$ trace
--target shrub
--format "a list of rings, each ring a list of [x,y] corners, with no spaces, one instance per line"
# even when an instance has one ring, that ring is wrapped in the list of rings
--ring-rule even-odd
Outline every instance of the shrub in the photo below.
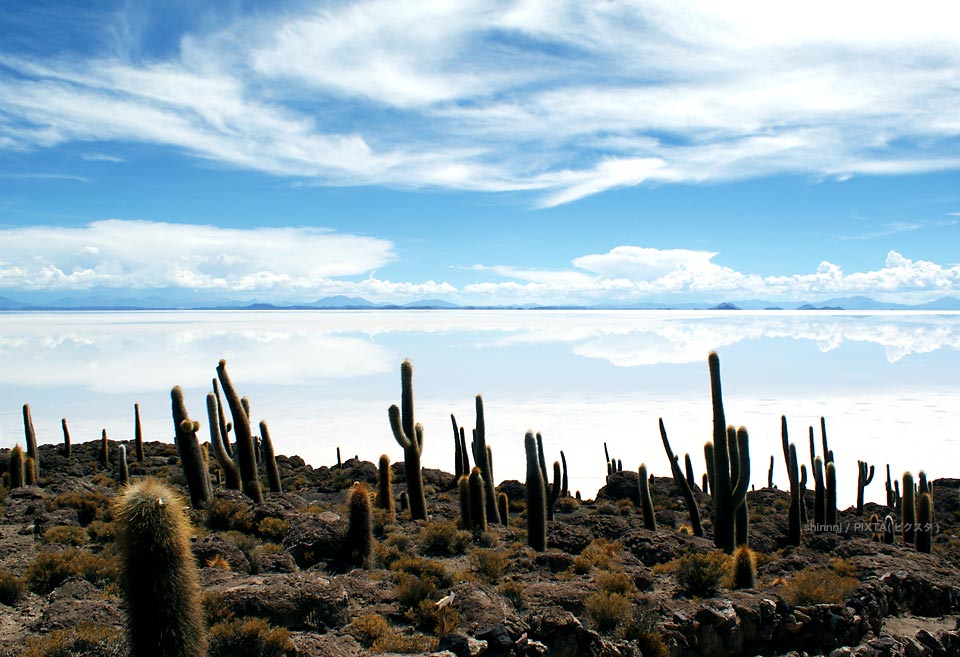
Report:
[[[406,555],[415,555],[415,551],[408,537],[402,534],[392,534],[383,541],[377,544],[375,551],[377,563],[382,567],[388,569],[393,568],[394,564],[402,557]]]
[[[568,513],[572,512],[579,508],[580,504],[574,497],[561,497],[557,503],[557,507],[561,512]]]
[[[42,538],[42,542],[46,544],[54,543],[77,547],[81,547],[87,544],[89,540],[87,531],[80,527],[76,526],[61,525],[48,528],[43,534]]]
[[[489,583],[495,583],[500,580],[510,563],[507,552],[503,550],[495,550],[477,549],[472,552],[472,558],[474,569],[479,576]]]
[[[587,574],[595,567],[599,569],[609,569],[620,564],[620,554],[622,547],[619,543],[600,538],[593,540],[573,561],[573,570],[578,574]]]
[[[285,657],[294,655],[297,651],[290,639],[290,632],[285,629],[272,626],[264,618],[252,618],[234,619],[218,623],[210,628],[208,657]]]
[[[586,610],[593,623],[596,630],[602,633],[611,633],[622,620],[628,617],[631,611],[631,603],[625,596],[618,593],[609,593],[601,591],[589,595],[585,601]]]
[[[78,548],[69,548],[56,552],[40,552],[27,568],[26,579],[30,589],[39,594],[49,593],[70,577],[80,577],[94,584],[116,580],[117,570],[116,563]]]
[[[110,497],[98,491],[88,492],[71,491],[59,495],[47,504],[48,510],[52,511],[63,508],[71,508],[76,509],[79,523],[83,526],[87,526],[95,520],[105,521],[110,519]]]
[[[407,636],[394,632],[390,632],[375,641],[371,647],[371,652],[378,653],[417,654],[434,652],[439,644],[436,639],[419,634],[414,636]]]
[[[214,498],[207,503],[205,523],[208,529],[216,531],[224,531],[231,530],[247,534],[253,533],[253,515],[248,505],[242,502]]]
[[[499,537],[494,531],[486,531],[485,532],[481,532],[476,543],[481,547],[490,548],[496,547],[499,543]]]
[[[790,605],[842,604],[846,599],[847,595],[859,586],[859,581],[854,578],[839,574],[835,570],[821,567],[808,567],[796,573],[783,584],[782,596]]]
[[[220,554],[216,554],[216,555],[207,560],[205,564],[207,568],[213,568],[231,572],[232,568],[227,560]]]
[[[472,540],[472,536],[470,532],[458,529],[454,521],[442,520],[427,522],[420,531],[420,544],[426,554],[451,555],[463,554]]]
[[[404,556],[394,564],[394,570],[399,573],[405,573],[432,580],[439,588],[447,588],[453,585],[453,577],[441,563],[425,558],[410,556]]]
[[[596,574],[593,579],[597,586],[602,592],[627,596],[633,592],[634,588],[634,584],[631,578],[625,572],[617,572],[601,571]]]
[[[257,527],[257,532],[260,537],[270,540],[277,540],[282,541],[284,535],[288,528],[289,524],[287,521],[279,518],[269,516],[262,518]]]
[[[426,600],[432,602],[437,590],[435,582],[428,578],[424,578],[414,575],[405,573],[398,576],[395,592],[397,596],[397,600],[401,607],[408,609],[415,609],[419,608],[421,602]]]
[[[112,544],[117,539],[117,527],[115,523],[95,520],[86,527],[87,532],[91,540],[99,544]]]
[[[611,502],[605,502],[607,501],[598,503],[596,509],[596,513],[602,515],[620,515],[620,510],[617,505]]]
[[[510,581],[502,584],[497,588],[498,592],[512,603],[517,610],[522,609],[524,606],[523,595],[524,587],[520,582]]]
[[[682,592],[693,597],[703,597],[711,595],[718,591],[729,564],[729,557],[721,551],[707,553],[690,552],[679,559],[677,571],[677,579]]]
[[[347,631],[356,638],[360,644],[369,649],[374,643],[378,639],[389,633],[391,629],[387,621],[381,614],[373,613],[368,613],[353,620],[348,627]]]
[[[24,590],[24,583],[23,579],[7,571],[0,571],[0,603],[9,606],[14,606],[20,599]]]
[[[122,632],[116,628],[100,625],[87,624],[65,630],[56,630],[42,637],[32,637],[27,640],[27,648],[21,653],[21,657],[73,657],[79,655],[86,657],[124,657],[128,654]]]

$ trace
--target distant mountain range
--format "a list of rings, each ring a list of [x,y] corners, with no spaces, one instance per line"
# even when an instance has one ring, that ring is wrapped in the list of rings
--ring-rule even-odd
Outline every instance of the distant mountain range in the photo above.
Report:
[[[630,304],[562,305],[459,305],[440,299],[427,299],[401,304],[372,302],[364,298],[339,295],[326,297],[307,303],[266,302],[254,299],[242,301],[220,298],[198,298],[191,301],[182,297],[159,294],[141,297],[128,293],[108,294],[101,291],[53,298],[30,298],[26,301],[0,295],[0,311],[79,310],[175,310],[179,309],[212,310],[334,309],[339,310],[442,309],[548,309],[721,310],[841,310],[862,311],[885,310],[917,310],[960,311],[960,298],[944,297],[927,303],[912,305],[883,302],[863,296],[836,298],[815,302],[788,302],[764,300],[726,301],[718,304],[714,302],[646,302]]]

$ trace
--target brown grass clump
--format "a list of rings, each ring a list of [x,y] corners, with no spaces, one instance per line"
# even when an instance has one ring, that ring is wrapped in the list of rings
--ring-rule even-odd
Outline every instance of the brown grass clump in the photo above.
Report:
[[[592,578],[601,591],[607,593],[628,596],[632,594],[634,590],[634,584],[631,578],[625,572],[618,572],[600,571]]]
[[[46,544],[59,544],[77,547],[81,547],[87,544],[89,541],[88,533],[82,528],[77,526],[61,525],[48,528],[42,535],[42,542]]]
[[[424,553],[440,555],[456,555],[465,553],[468,545],[472,542],[472,536],[470,532],[458,529],[454,521],[442,520],[437,520],[426,523],[421,530],[419,537],[421,547]]]
[[[14,606],[21,598],[25,588],[23,579],[7,571],[0,571],[0,604],[8,606]]]
[[[510,563],[507,551],[503,550],[476,549],[472,552],[471,556],[475,572],[485,581],[492,584],[499,582],[508,567]]]
[[[585,603],[586,610],[596,630],[602,633],[612,633],[622,621],[630,616],[631,604],[627,597],[619,593],[610,593],[602,591],[591,594],[586,598]]]
[[[74,655],[83,655],[87,657],[125,657],[127,650],[121,631],[107,626],[87,624],[70,629],[54,631],[42,637],[32,637],[27,640],[27,648],[21,653],[21,657],[70,657]]]
[[[72,577],[80,577],[94,584],[101,584],[116,581],[117,571],[117,563],[78,548],[69,548],[56,552],[40,552],[28,566],[25,576],[30,589],[39,594],[50,593],[66,580]]]
[[[852,577],[839,573],[834,569],[815,566],[800,570],[783,583],[782,597],[792,605],[835,604],[841,604],[845,602],[847,596],[860,585],[859,581]]]
[[[65,508],[72,508],[77,511],[78,521],[82,526],[86,526],[95,520],[110,521],[110,508],[111,502],[108,496],[98,491],[88,492],[71,491],[59,495],[51,501],[47,502],[47,507],[49,511]]]
[[[718,591],[729,566],[730,560],[728,556],[721,551],[715,551],[708,553],[690,552],[679,559],[677,570],[677,578],[681,591],[686,595],[693,597],[705,597],[713,595]]]
[[[296,650],[290,639],[291,634],[288,630],[270,625],[265,619],[253,618],[234,619],[219,623],[210,628],[208,657],[288,657],[296,654]]]

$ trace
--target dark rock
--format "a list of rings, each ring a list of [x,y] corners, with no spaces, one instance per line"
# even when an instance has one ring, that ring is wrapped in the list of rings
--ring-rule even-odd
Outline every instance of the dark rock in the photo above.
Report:
[[[440,639],[438,647],[438,651],[448,651],[452,653],[457,657],[471,657],[468,640],[466,636],[455,634],[447,634]]]
[[[487,628],[475,633],[475,638],[487,642],[487,650],[483,653],[484,657],[500,657],[509,654],[512,650],[514,642],[506,626],[502,624],[498,624]]]
[[[347,522],[336,513],[328,511],[317,515],[303,515],[291,522],[283,541],[284,548],[293,558],[300,568],[305,569],[322,561],[334,561],[340,559],[347,534]]]
[[[639,490],[638,486],[639,482],[638,474],[632,470],[626,471],[616,472],[606,478],[606,485],[599,490],[596,497],[597,501],[602,500],[607,500],[616,501],[622,499],[630,499],[635,505],[639,505]]]
[[[199,567],[206,567],[215,557],[222,557],[229,565],[232,571],[245,574],[250,572],[250,564],[246,556],[235,544],[216,535],[208,535],[198,540],[191,546]]]
[[[549,608],[531,617],[529,638],[542,641],[549,649],[550,657],[604,657],[603,642],[598,634],[584,628],[581,622],[570,612],[555,608]]]
[[[273,624],[289,629],[324,628],[328,630],[338,629],[349,621],[348,598],[343,587],[331,579],[305,573],[287,574],[275,574],[271,573],[244,577],[206,588],[213,594],[221,596],[226,607],[237,616],[259,616],[267,619]]]

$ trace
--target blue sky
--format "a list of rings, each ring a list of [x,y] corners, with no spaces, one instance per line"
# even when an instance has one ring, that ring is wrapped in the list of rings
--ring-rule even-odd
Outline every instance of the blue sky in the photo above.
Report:
[[[948,3],[880,3],[650,2],[247,2],[236,0],[206,10],[191,2],[28,2],[0,14],[0,294],[19,299],[85,293],[305,301],[337,293],[398,302],[437,297],[463,303],[590,303],[745,299],[816,300],[859,294],[912,304],[960,292],[960,10]]]

